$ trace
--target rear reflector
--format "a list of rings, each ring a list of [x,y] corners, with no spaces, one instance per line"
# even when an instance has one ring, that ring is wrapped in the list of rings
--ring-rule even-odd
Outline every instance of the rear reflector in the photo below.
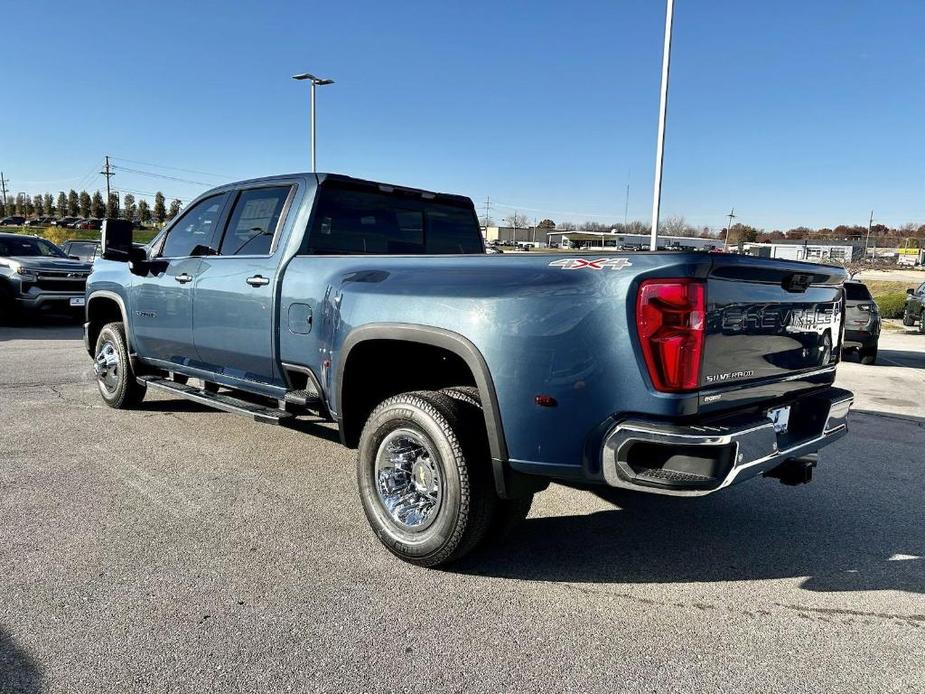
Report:
[[[699,385],[699,380],[705,333],[705,291],[703,281],[684,279],[653,279],[644,281],[640,286],[637,299],[636,316],[637,329],[642,351],[649,375],[656,389],[665,392],[674,392],[696,389]]]

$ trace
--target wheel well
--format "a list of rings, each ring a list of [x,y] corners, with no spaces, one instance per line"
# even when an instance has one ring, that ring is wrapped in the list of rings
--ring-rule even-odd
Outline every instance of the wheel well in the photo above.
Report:
[[[338,406],[344,443],[350,447],[356,447],[363,427],[369,415],[376,406],[387,398],[400,393],[418,390],[438,390],[449,386],[466,385],[477,385],[474,375],[464,360],[452,351],[438,346],[402,340],[370,339],[359,343],[349,351],[343,370],[343,379],[339,394]]]
[[[115,300],[104,297],[90,299],[87,311],[88,327],[87,331],[88,341],[88,349],[92,352],[95,347],[96,341],[103,326],[111,322],[123,322],[123,317],[121,308]]]

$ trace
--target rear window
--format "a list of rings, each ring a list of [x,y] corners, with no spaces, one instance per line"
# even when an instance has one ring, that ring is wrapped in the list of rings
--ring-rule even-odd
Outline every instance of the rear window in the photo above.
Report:
[[[871,296],[868,289],[865,285],[858,283],[846,283],[844,286],[846,298],[848,300],[870,300]]]
[[[302,252],[310,254],[462,254],[483,252],[480,229],[472,208],[424,199],[415,194],[394,193],[326,186],[320,189],[311,227]]]

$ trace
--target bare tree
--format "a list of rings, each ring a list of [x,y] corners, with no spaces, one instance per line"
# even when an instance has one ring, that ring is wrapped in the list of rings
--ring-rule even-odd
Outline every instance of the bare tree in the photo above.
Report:
[[[531,227],[529,218],[525,215],[514,212],[504,219],[505,225],[521,229]]]
[[[659,224],[659,233],[671,236],[695,236],[698,232],[694,227],[687,223],[683,216],[668,216]]]

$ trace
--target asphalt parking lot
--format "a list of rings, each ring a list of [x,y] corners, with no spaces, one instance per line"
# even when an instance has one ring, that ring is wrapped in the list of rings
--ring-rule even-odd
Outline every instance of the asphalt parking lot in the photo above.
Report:
[[[370,534],[355,493],[353,453],[340,447],[331,425],[307,424],[300,430],[272,427],[152,394],[138,411],[110,411],[98,397],[77,326],[0,327],[0,692],[367,691],[925,692],[925,335],[884,334],[879,365],[842,364],[838,382],[858,394],[849,434],[824,452],[813,484],[795,488],[760,479],[696,501],[625,495],[612,503],[586,492],[555,486],[538,497],[530,517],[508,541],[446,572],[413,568],[392,558]]]

